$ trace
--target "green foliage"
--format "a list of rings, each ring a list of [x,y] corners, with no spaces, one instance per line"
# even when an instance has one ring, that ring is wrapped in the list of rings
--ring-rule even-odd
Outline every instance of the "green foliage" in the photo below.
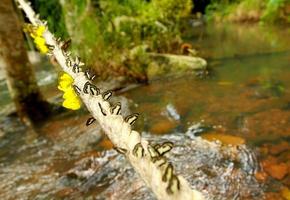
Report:
[[[267,23],[272,23],[282,21],[290,23],[290,15],[285,11],[287,6],[289,7],[290,1],[288,0],[212,0],[210,5],[207,8],[206,14],[209,20],[224,21],[236,21],[240,22],[247,21],[259,21]]]
[[[106,69],[108,65],[113,69],[117,69],[121,66],[126,66],[126,70],[130,69],[129,75],[132,71],[136,74],[143,74],[146,67],[146,62],[139,56],[132,58],[130,56],[130,50],[141,45],[146,45],[151,51],[158,52],[168,52],[173,51],[173,44],[180,40],[179,35],[180,35],[179,28],[181,18],[185,17],[189,15],[192,7],[191,0],[153,0],[149,1],[141,0],[72,0],[66,0],[63,4],[63,8],[69,33],[72,39],[75,49],[80,49],[79,53],[85,58],[87,62],[94,66],[102,67]]]
[[[67,34],[64,17],[63,17],[61,5],[60,5],[58,0],[31,0],[32,4],[37,13],[39,13],[41,18],[47,20],[48,24],[50,30],[55,33],[57,37],[63,36],[67,37],[68,34]]]
[[[274,22],[280,19],[281,19],[281,9],[288,3],[289,6],[290,2],[289,0],[268,0],[265,11],[262,16],[262,20],[264,21],[268,21],[273,23]],[[286,19],[289,23],[290,21],[290,16],[289,15]]]

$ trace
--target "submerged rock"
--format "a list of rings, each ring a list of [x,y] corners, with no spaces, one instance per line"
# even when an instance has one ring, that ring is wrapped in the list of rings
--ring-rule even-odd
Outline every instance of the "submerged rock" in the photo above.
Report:
[[[286,188],[282,189],[281,193],[283,197],[287,200],[290,200],[290,192],[289,188]]]
[[[224,144],[238,145],[242,145],[245,144],[245,139],[237,136],[229,135],[221,133],[206,133],[202,135],[202,139],[203,138],[210,141],[215,141],[217,140],[223,143]]]
[[[277,159],[273,157],[270,156],[267,160],[263,161],[263,167],[267,174],[268,174],[272,177],[278,180],[282,180],[289,172],[288,173],[288,168],[287,164],[283,163],[278,163]]]
[[[0,199],[99,199],[123,200],[127,199],[144,200],[155,200],[154,194],[147,188],[142,180],[123,156],[112,149],[101,150],[100,143],[96,146],[96,125],[85,127],[84,123],[88,116],[84,116],[71,119],[65,119],[53,126],[44,126],[46,137],[37,138],[28,144],[18,145],[20,141],[16,139],[24,136],[23,132],[6,134],[2,140],[2,154],[10,152],[8,156],[1,157],[0,177],[2,181],[0,185],[1,190]],[[144,137],[153,143],[160,143],[168,140],[174,143],[174,148],[166,155],[175,168],[177,174],[184,176],[192,187],[202,192],[208,200],[249,199],[261,199],[263,195],[262,183],[256,180],[255,176],[259,166],[254,152],[245,145],[230,146],[217,142],[211,142],[194,135],[203,130],[202,125],[194,125],[185,133],[176,133],[162,136],[143,133]],[[61,124],[67,126],[74,124],[75,128],[67,130],[57,130]],[[13,138],[13,143],[6,143],[6,136]]]
[[[155,123],[151,126],[149,130],[150,130],[151,133],[156,134],[164,134],[168,133],[177,126],[177,123],[175,121],[171,121],[166,119],[162,120],[160,120]]]
[[[280,180],[282,180],[288,173],[288,167],[285,163],[281,163],[279,164],[275,164],[271,165],[266,168],[265,167],[266,172],[274,178]]]
[[[161,137],[148,135],[148,138],[152,143],[170,140],[176,145],[168,155],[168,159],[173,163],[178,174],[184,176],[193,188],[200,191],[205,195],[207,199],[217,199],[221,200],[234,199],[261,199],[263,196],[263,189],[259,182],[255,179],[255,174],[258,168],[258,163],[254,152],[244,145],[233,146],[223,145],[220,143],[212,142],[205,140],[200,137],[193,136],[189,133],[166,135]],[[117,153],[113,150],[108,150],[100,157],[95,157],[85,158],[77,162],[75,167],[69,170],[67,179],[78,180],[74,185],[78,195],[100,199],[138,199],[153,200],[155,198],[151,191],[148,189],[123,156]],[[71,194],[66,197],[72,197]],[[74,176],[68,175],[73,173]],[[100,192],[92,192],[92,190]]]

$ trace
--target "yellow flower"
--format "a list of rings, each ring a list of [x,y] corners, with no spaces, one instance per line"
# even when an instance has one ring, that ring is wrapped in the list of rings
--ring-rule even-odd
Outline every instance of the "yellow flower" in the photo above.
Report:
[[[44,46],[37,46],[40,52],[44,54],[48,53],[48,49],[49,50],[46,45],[42,45]]]
[[[45,39],[41,37],[36,37],[34,40],[35,44],[41,46],[41,45],[45,45]]]
[[[70,87],[64,91],[63,98],[65,99],[69,99],[74,100],[77,95],[75,93],[74,89],[71,87]]]
[[[65,73],[60,77],[59,82],[58,89],[62,91],[65,91],[70,88],[73,82],[74,81],[72,77],[66,73]]]
[[[46,28],[46,27],[41,25],[39,26],[38,26],[35,32],[37,36],[42,36]]]
[[[39,26],[35,27],[37,26],[35,26],[28,28],[28,32],[29,31],[32,38],[43,37],[43,34],[46,28],[46,27],[41,25]]]
[[[34,40],[35,43],[37,47],[40,51],[41,53],[46,54],[48,51],[48,49],[46,45],[45,39],[43,37],[37,36]]]
[[[46,54],[49,50],[46,44],[46,42],[44,38],[43,37],[43,33],[45,32],[46,28],[45,26],[41,25],[36,27],[34,26],[28,26],[26,27],[29,32],[30,32],[30,36],[34,39],[34,43],[35,43],[37,48],[41,53]]]
[[[72,110],[76,110],[80,109],[81,105],[80,105],[79,101],[75,101],[65,100],[64,101],[62,105],[64,107]]]
[[[66,73],[65,73],[60,77],[59,82],[58,89],[64,92],[63,97],[64,101],[62,105],[63,105],[63,107],[74,110],[76,110],[80,109],[81,105],[80,99],[79,98],[72,87],[73,79],[71,76]]]

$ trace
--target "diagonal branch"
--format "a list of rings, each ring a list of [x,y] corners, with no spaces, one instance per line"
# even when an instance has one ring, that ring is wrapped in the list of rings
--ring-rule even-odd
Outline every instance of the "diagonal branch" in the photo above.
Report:
[[[153,146],[147,141],[141,138],[140,134],[136,131],[132,130],[131,126],[139,116],[136,114],[130,115],[124,119],[120,114],[121,105],[117,103],[114,107],[109,103],[108,99],[112,94],[109,92],[100,93],[100,90],[91,82],[91,78],[86,72],[82,72],[81,67],[82,64],[79,60],[79,58],[72,59],[69,52],[65,52],[61,47],[63,43],[57,39],[46,29],[43,35],[48,45],[53,48],[50,53],[54,56],[64,71],[74,78],[74,88],[93,117],[87,121],[87,125],[91,124],[94,120],[97,120],[118,151],[126,157],[133,167],[155,194],[158,199],[179,200],[203,200],[204,198],[200,192],[191,189],[186,180],[182,176],[175,175],[173,167],[163,155],[172,148],[173,144],[169,142]],[[40,20],[35,14],[27,1],[23,0],[16,0],[25,13],[32,24],[36,26],[46,26],[46,23]]]

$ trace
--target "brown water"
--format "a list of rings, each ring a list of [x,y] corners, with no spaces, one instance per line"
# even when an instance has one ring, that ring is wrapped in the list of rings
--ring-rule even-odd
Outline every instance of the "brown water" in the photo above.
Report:
[[[170,76],[153,82],[149,85],[137,88],[124,94],[128,101],[122,100],[132,112],[139,112],[141,116],[136,125],[136,129],[142,131],[144,136],[153,141],[171,140],[175,143],[175,147],[169,156],[177,171],[189,181],[192,187],[201,191],[210,199],[278,199],[285,195],[290,185],[290,78],[290,42],[289,31],[279,28],[271,28],[239,26],[223,26],[188,30],[187,39],[200,49],[200,54],[207,58],[211,69],[208,76],[196,72],[179,77]],[[153,195],[144,185],[124,158],[111,149],[111,145],[97,125],[86,127],[85,122],[88,116],[84,111],[64,113],[54,118],[33,133],[21,126],[15,117],[2,117],[0,128],[1,133],[0,146],[0,199],[144,199],[154,199]],[[206,141],[220,139],[219,143]],[[9,101],[3,101],[3,107]],[[46,91],[51,89],[46,87]]]

